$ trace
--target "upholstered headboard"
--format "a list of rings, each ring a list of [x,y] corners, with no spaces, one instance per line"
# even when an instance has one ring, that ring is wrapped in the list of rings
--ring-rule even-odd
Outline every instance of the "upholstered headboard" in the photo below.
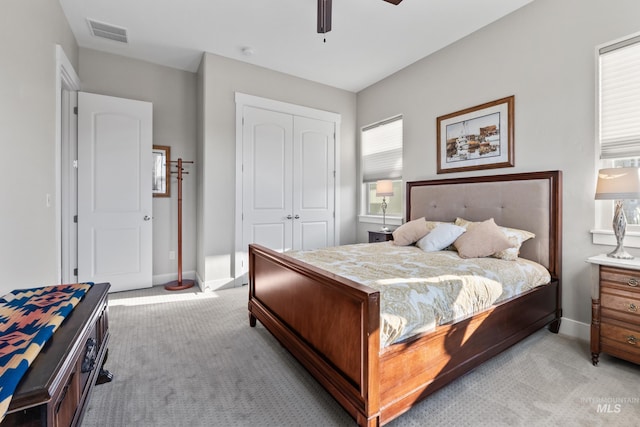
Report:
[[[476,177],[407,182],[407,213],[408,220],[424,217],[428,220],[454,221],[458,216],[474,222],[493,218],[498,225],[526,230],[535,233],[536,237],[524,243],[519,256],[538,262],[548,268],[554,278],[559,278],[561,265],[562,188],[560,171],[549,171]]]

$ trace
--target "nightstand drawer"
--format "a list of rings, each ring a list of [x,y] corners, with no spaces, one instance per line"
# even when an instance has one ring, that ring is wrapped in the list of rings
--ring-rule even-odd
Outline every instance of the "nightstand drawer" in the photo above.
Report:
[[[618,288],[627,289],[636,292],[640,295],[640,271],[622,269],[606,266],[600,266],[600,276],[601,286],[611,285]]]
[[[640,331],[635,329],[631,329],[625,326],[606,323],[602,323],[601,328],[601,335],[602,351],[621,357],[623,357],[623,353],[630,357],[624,357],[637,363],[640,358]]]
[[[609,289],[603,288],[601,295],[601,302],[602,318],[612,318],[627,322],[634,324],[640,324],[640,299],[635,298],[636,295],[627,295],[610,292]]]

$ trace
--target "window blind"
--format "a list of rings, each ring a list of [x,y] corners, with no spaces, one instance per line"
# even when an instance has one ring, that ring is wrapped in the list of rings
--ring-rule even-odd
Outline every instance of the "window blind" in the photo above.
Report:
[[[611,159],[640,156],[640,36],[600,49],[599,54],[600,82],[600,127],[601,159]]]
[[[403,142],[402,138],[403,130],[403,121],[401,116],[400,116],[363,128],[361,136],[362,164],[363,182],[372,182],[383,179],[400,179],[402,176],[402,170],[403,166],[402,162]]]

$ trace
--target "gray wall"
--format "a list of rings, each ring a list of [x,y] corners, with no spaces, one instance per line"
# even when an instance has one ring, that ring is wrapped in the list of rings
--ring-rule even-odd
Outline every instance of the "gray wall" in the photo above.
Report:
[[[215,288],[228,285],[234,276],[235,226],[235,92],[239,92],[341,114],[340,155],[340,166],[341,174],[338,190],[341,212],[337,222],[341,230],[341,243],[355,242],[356,192],[356,173],[354,167],[357,162],[355,143],[356,133],[355,129],[356,95],[350,92],[334,88],[234,60],[207,53],[203,57],[199,72],[201,96],[202,118],[199,141],[198,154],[204,169],[199,177],[198,225],[202,227],[198,229],[198,274],[201,280]]]
[[[594,191],[597,166],[595,126],[596,114],[596,46],[639,30],[640,2],[632,0],[537,0],[523,8],[360,92],[358,96],[358,127],[400,113],[404,114],[404,179],[409,180],[541,170],[561,169],[564,174],[563,286],[564,328],[573,328],[583,337],[590,318],[591,269],[585,262],[586,257],[607,251],[608,247],[592,245],[589,231],[594,227]],[[515,168],[443,175],[436,175],[436,117],[510,95],[515,95]],[[365,225],[360,225],[359,238],[363,239]]]
[[[197,110],[196,95],[197,83],[196,74],[90,49],[79,48],[79,74],[83,91],[100,94],[145,101],[153,102],[153,144],[171,146],[171,160],[183,159],[197,161],[194,165],[185,166],[185,171],[190,173],[183,178],[183,226],[182,230],[183,272],[186,278],[194,278],[196,262],[196,187],[198,162],[196,158],[196,134]],[[171,198],[153,198],[153,268],[154,284],[161,284],[177,278],[177,179],[174,174],[171,181]],[[176,252],[175,260],[169,260],[169,251]]]
[[[0,56],[2,60],[0,67],[0,140],[2,156],[2,183],[0,187],[0,270],[1,276],[0,295],[17,288],[57,283],[59,267],[57,260],[58,246],[56,232],[56,179],[55,160],[56,120],[55,102],[56,98],[56,62],[55,45],[60,44],[73,65],[77,68],[78,48],[58,1],[42,0],[1,0],[0,5]],[[46,206],[46,194],[52,197],[51,207]]]

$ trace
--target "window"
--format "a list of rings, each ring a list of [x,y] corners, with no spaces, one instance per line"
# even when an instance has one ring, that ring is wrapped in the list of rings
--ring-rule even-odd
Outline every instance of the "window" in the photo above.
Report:
[[[402,206],[404,187],[402,179],[403,129],[403,118],[399,116],[367,126],[362,129],[361,138],[362,165],[364,204],[362,211],[368,215],[382,215],[381,209],[382,197],[376,197],[376,180],[393,180],[393,196],[386,196],[387,207],[386,215],[402,217]]]
[[[600,157],[602,161],[602,167],[635,167],[640,166],[640,71],[640,36],[636,36],[604,47],[599,50],[599,125]],[[625,200],[623,204],[628,224],[640,230],[640,212],[638,200]],[[613,214],[613,202],[601,202],[603,206],[601,216],[603,224],[598,225],[603,228],[608,228]]]

